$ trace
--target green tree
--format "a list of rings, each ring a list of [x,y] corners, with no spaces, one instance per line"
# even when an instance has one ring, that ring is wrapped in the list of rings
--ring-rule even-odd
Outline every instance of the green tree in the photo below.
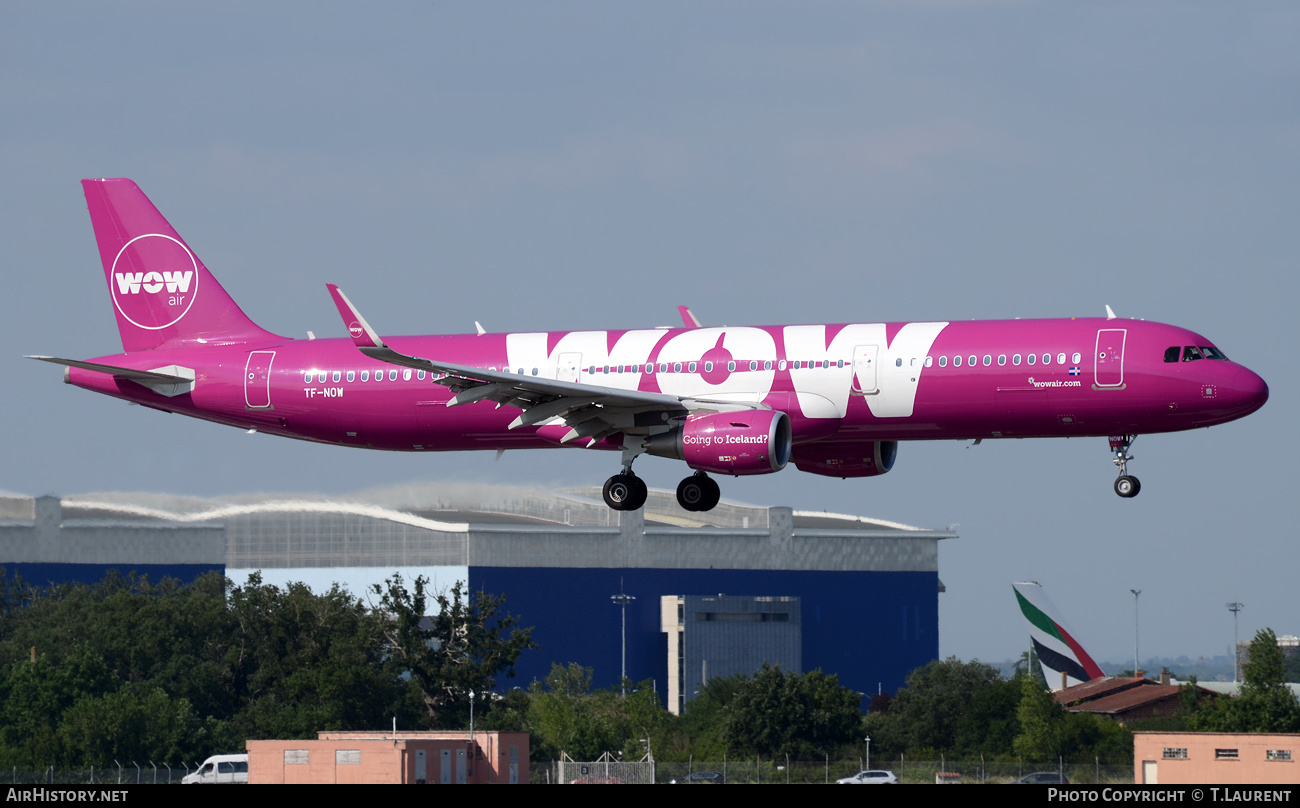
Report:
[[[806,674],[785,673],[780,668],[765,665],[752,679],[743,682],[737,687],[727,710],[727,728],[728,746],[733,752],[771,757],[786,755],[796,759],[808,759],[822,756],[856,742],[861,718],[858,693],[839,685],[837,675],[825,675],[820,669]]]
[[[1286,661],[1272,629],[1263,629],[1257,633],[1249,647],[1249,659],[1243,667],[1243,683],[1238,698],[1220,698],[1207,705],[1203,704],[1192,720],[1195,729],[1203,731],[1234,732],[1264,732],[1291,733],[1300,732],[1300,705],[1295,695],[1286,685]]]
[[[1003,680],[997,668],[975,661],[965,663],[952,656],[945,660],[935,660],[911,672],[885,712],[868,714],[865,724],[867,734],[871,736],[873,749],[887,756],[908,753],[940,752],[960,756],[1009,754],[1013,739],[1019,731],[1015,710],[1020,699],[1019,680]]]
[[[567,666],[555,664],[544,682],[535,681],[529,689],[529,724],[533,733],[533,748],[539,760],[556,759],[562,752],[577,760],[591,760],[606,752],[621,754],[627,759],[639,758],[644,751],[642,739],[650,739],[652,750],[659,751],[661,742],[667,745],[668,729],[672,717],[663,709],[650,679],[636,684],[626,681],[622,687],[591,690],[592,669],[570,662]]]
[[[1065,719],[1065,711],[1054,699],[1050,691],[1029,677],[1022,677],[1020,681],[1021,699],[1017,709],[1017,716],[1020,726],[1020,731],[1013,743],[1014,752],[1023,758],[1036,761],[1055,760],[1062,750],[1061,736]]]
[[[532,629],[519,626],[519,618],[503,611],[504,598],[479,591],[466,596],[463,582],[457,582],[451,589],[431,596],[438,613],[426,616],[430,604],[429,579],[419,575],[407,586],[401,575],[395,575],[382,586],[375,585],[372,592],[379,597],[382,617],[382,646],[391,668],[408,675],[425,709],[428,725],[435,728],[467,725],[469,714],[469,691],[485,694],[495,688],[497,675],[515,676],[515,665],[522,651],[536,647],[531,638]]]
[[[230,590],[229,611],[234,624],[226,658],[236,708],[222,727],[220,743],[239,745],[246,738],[312,738],[319,730],[382,729],[396,716],[408,727],[421,716],[403,706],[406,685],[395,672],[385,667],[383,621],[358,599],[336,585],[323,594],[315,594],[304,583],[292,582],[284,588],[264,583],[255,573],[246,585]]]

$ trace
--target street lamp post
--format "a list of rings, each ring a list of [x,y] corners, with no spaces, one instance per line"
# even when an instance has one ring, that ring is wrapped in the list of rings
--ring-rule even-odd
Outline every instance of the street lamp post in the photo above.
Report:
[[[620,593],[611,597],[611,601],[621,608],[622,616],[621,665],[621,673],[620,686],[622,695],[626,696],[626,682],[627,678],[626,671],[626,609],[629,604],[636,599],[635,596],[628,595],[623,592],[622,579],[620,577]]]
[[[1231,602],[1226,605],[1229,611],[1233,612],[1234,630],[1233,652],[1234,666],[1234,674],[1233,681],[1235,684],[1238,680],[1239,661],[1238,640],[1238,613],[1244,608],[1244,604],[1239,602]]]
[[[1130,592],[1134,595],[1135,601],[1134,605],[1135,611],[1135,628],[1134,651],[1134,664],[1133,673],[1134,677],[1139,676],[1139,613],[1138,606],[1141,590],[1131,588]]]

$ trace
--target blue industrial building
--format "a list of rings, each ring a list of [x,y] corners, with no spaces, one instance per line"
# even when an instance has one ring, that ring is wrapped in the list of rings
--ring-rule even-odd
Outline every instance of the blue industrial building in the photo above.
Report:
[[[707,513],[680,510],[671,492],[652,491],[644,511],[616,513],[605,507],[597,491],[554,492],[486,486],[427,484],[374,490],[343,498],[255,495],[219,500],[152,494],[125,494],[7,499],[0,503],[0,565],[19,569],[30,582],[99,579],[108,568],[190,579],[207,570],[223,570],[239,584],[255,570],[268,583],[306,582],[319,590],[337,581],[359,596],[394,573],[430,576],[436,589],[464,579],[471,589],[505,595],[507,610],[520,616],[540,648],[521,657],[515,687],[546,677],[553,663],[592,667],[597,687],[618,684],[625,654],[627,677],[635,682],[651,679],[666,703],[671,687],[688,699],[701,680],[731,672],[739,657],[721,651],[728,626],[712,626],[712,650],[675,636],[697,630],[664,611],[685,598],[726,596],[790,603],[789,617],[762,617],[775,622],[733,627],[758,645],[766,630],[786,650],[772,652],[780,663],[837,674],[842,684],[866,694],[897,691],[909,671],[938,657],[938,541],[956,537],[951,530],[926,530],[863,517],[724,503]],[[747,618],[715,610],[689,611],[692,620]],[[612,598],[627,594],[625,635],[622,608]]]

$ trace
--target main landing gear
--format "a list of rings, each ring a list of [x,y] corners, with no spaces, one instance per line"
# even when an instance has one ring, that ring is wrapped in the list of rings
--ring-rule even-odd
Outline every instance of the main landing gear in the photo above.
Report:
[[[1124,498],[1130,498],[1135,496],[1140,492],[1141,486],[1138,478],[1128,475],[1126,464],[1135,458],[1127,453],[1137,435],[1126,435],[1116,436],[1112,435],[1109,439],[1110,448],[1114,456],[1113,462],[1119,471],[1119,475],[1114,484],[1114,489],[1117,495]]]
[[[610,477],[603,486],[602,494],[605,502],[611,509],[619,511],[628,511],[637,510],[643,507],[648,497],[648,491],[646,483],[634,474],[629,466],[621,473]]]
[[[648,491],[646,484],[632,472],[632,462],[646,450],[639,439],[625,439],[623,450],[623,471],[607,479],[602,490],[603,499],[609,508],[618,511],[631,511],[641,509],[647,501]],[[676,494],[678,503],[684,510],[698,512],[712,510],[720,500],[720,489],[717,483],[700,470],[679,482]]]
[[[717,505],[720,499],[720,488],[717,483],[703,472],[698,472],[682,480],[677,487],[676,495],[678,503],[684,510],[697,512],[711,510]]]

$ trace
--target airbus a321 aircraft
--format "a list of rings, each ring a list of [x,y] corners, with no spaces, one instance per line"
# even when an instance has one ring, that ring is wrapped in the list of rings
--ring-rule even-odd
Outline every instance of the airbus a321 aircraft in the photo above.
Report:
[[[401,451],[499,450],[572,446],[621,452],[622,470],[604,485],[604,500],[616,511],[642,508],[648,489],[631,467],[641,453],[679,459],[695,472],[678,484],[677,500],[685,510],[709,511],[721,497],[714,476],[776,473],[791,463],[801,471],[838,478],[871,477],[891,471],[901,440],[1106,436],[1118,475],[1113,488],[1122,498],[1137,495],[1140,482],[1128,473],[1129,446],[1138,434],[1185,430],[1233,421],[1259,409],[1269,397],[1266,382],[1191,330],[1150,322],[1108,318],[732,327],[704,327],[682,306],[684,328],[536,333],[380,337],[337,286],[328,287],[351,338],[295,340],[265,331],[248,318],[137,186],[127,178],[82,181],[125,352],[84,361],[34,356],[64,366],[67,383],[140,404],[259,432],[344,446]]]

